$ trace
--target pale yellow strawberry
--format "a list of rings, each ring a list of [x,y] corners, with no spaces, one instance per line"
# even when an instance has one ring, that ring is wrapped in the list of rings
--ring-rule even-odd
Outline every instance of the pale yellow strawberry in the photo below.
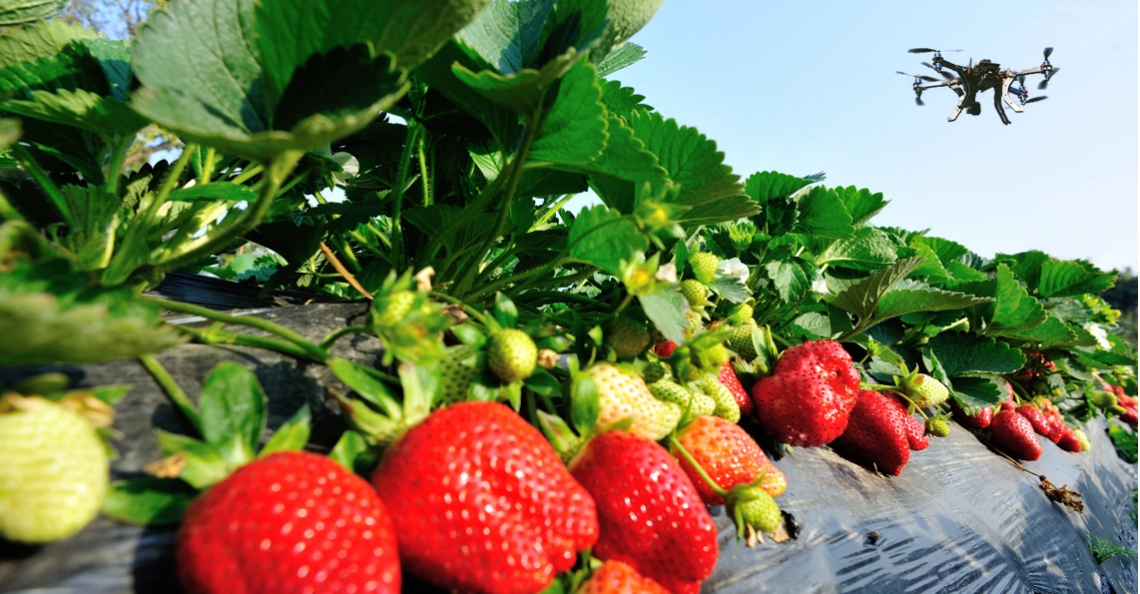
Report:
[[[655,398],[641,377],[624,371],[611,363],[603,362],[594,365],[584,371],[594,382],[598,391],[600,410],[596,425],[599,430],[627,418],[632,420],[629,432],[649,440],[658,441],[666,436],[675,429],[682,415],[682,410],[678,405],[670,402],[663,402]]]

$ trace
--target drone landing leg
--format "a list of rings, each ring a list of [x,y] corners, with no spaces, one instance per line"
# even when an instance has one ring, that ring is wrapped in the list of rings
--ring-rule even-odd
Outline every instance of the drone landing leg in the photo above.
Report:
[[[960,114],[962,110],[963,104],[965,100],[965,94],[959,96],[959,100],[956,108],[948,118],[948,122],[952,122],[956,120]]]
[[[1001,100],[1002,96],[998,94],[995,88],[994,105],[995,109],[1004,125],[1008,125],[1011,123],[1008,117],[1003,108]]]
[[[1022,113],[1023,109],[1012,100],[1008,93],[1010,87],[1013,80],[1013,78],[1008,78],[1003,82],[1002,91],[1002,100],[1013,110],[1018,113]]]

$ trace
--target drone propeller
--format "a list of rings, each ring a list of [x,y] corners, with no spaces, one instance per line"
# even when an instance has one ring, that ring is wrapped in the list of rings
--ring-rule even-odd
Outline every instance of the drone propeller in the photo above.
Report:
[[[927,62],[922,62],[921,64],[939,73],[943,78],[947,80],[951,80],[955,78],[954,75],[949,72],[940,69]]]
[[[937,79],[930,76],[922,75],[913,75],[900,71],[896,71],[896,73],[906,76],[925,81],[930,82],[938,82]]]
[[[961,49],[947,50],[942,50],[927,48],[913,48],[908,50],[908,53],[930,53],[951,52],[958,52],[962,51]]]
[[[1044,58],[1047,62],[1054,49],[1051,47],[1046,47],[1043,52]]]
[[[1023,103],[1026,104],[1044,100],[1047,99],[1047,96],[1039,96],[1027,100]]]
[[[1044,80],[1039,83],[1038,88],[1040,90],[1046,89],[1048,84],[1053,77],[1059,72],[1060,68],[1052,68],[1051,71]]]

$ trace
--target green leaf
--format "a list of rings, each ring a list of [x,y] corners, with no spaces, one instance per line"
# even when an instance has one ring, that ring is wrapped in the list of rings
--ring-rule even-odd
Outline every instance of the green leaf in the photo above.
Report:
[[[853,235],[852,217],[847,212],[837,192],[818,185],[800,196],[798,201],[799,217],[795,230],[801,233],[822,237],[835,238],[847,238]]]
[[[11,29],[0,35],[0,69],[24,62],[32,62],[39,58],[49,58],[59,53],[74,40],[100,38],[100,33],[92,29],[88,29],[77,23],[69,23],[63,20],[45,20],[26,25],[17,29]]]
[[[539,69],[527,68],[515,73],[505,75],[486,69],[474,71],[460,63],[452,65],[451,70],[458,79],[484,97],[528,117],[534,116],[544,102],[545,93],[556,84],[578,60],[578,54],[572,49],[552,60]]]
[[[561,383],[548,371],[540,367],[524,380],[525,387],[541,395],[549,397],[553,397],[561,392]]]
[[[684,342],[688,322],[683,313],[687,305],[684,297],[671,286],[667,286],[655,292],[639,296],[638,300],[647,317],[665,338],[679,344]]]
[[[100,511],[107,516],[123,522],[145,526],[171,525],[179,523],[192,500],[198,492],[182,480],[165,478],[145,477],[131,480],[114,482],[110,485]]]
[[[351,429],[343,433],[329,454],[330,459],[344,468],[362,477],[369,477],[380,460],[381,451],[379,447],[370,445],[366,437],[359,432]]]
[[[248,460],[233,464],[229,463],[215,447],[205,442],[189,437],[159,430],[155,433],[156,440],[163,453],[168,456],[178,455],[186,463],[177,477],[197,489],[204,489],[224,479],[234,470]]]
[[[794,259],[772,261],[763,266],[768,277],[772,282],[781,300],[785,303],[789,303],[811,290],[812,284],[818,276],[818,271],[811,263],[793,258]]]
[[[707,285],[713,292],[722,298],[734,303],[742,303],[753,297],[747,287],[737,277],[729,276],[720,276]]]
[[[203,438],[220,452],[223,458],[235,468],[254,459],[266,421],[266,395],[253,372],[235,363],[221,362],[213,369],[204,381],[199,400],[199,413]]]
[[[61,261],[47,261],[33,265],[19,265],[0,274],[0,318],[5,339],[0,342],[0,365],[29,365],[55,363],[93,363],[153,353],[185,341],[184,337],[170,326],[161,323],[159,309],[141,301],[129,288],[107,289],[90,286],[86,276],[75,274],[68,263]]]
[[[870,319],[883,295],[894,285],[910,274],[923,262],[923,258],[906,258],[899,261],[889,267],[871,274],[846,288],[837,294],[830,302],[834,306],[847,311],[858,317],[860,321]]]
[[[252,159],[267,162],[281,153],[319,147],[364,127],[382,110],[394,104],[405,92],[404,71],[395,71],[388,54],[380,54],[367,69],[370,78],[361,91],[334,91],[317,86],[321,90],[309,97],[297,87],[298,108],[277,103],[277,99],[290,95],[288,87],[265,86],[267,74],[260,62],[258,28],[269,24],[255,24],[253,0],[206,0],[194,3],[178,3],[154,14],[138,35],[132,48],[135,72],[143,87],[134,93],[131,105],[136,111],[189,140]],[[359,66],[364,49],[342,49],[326,54],[304,55],[299,67],[287,75],[289,80],[299,73],[298,85],[338,84],[352,79],[355,66]],[[274,127],[274,114],[279,111],[289,130]],[[353,58],[341,64],[327,64],[343,53]]]
[[[1041,270],[1045,262],[1052,260],[1050,256],[1038,250],[1034,250],[1011,255],[999,254],[994,258],[994,265],[1006,265],[1014,274],[1017,278],[1024,282],[1030,291],[1035,291],[1040,278]]]
[[[2,0],[0,4],[0,26],[9,26],[22,24],[50,18],[64,11],[70,5],[70,0]]]
[[[759,210],[757,203],[745,195],[738,176],[732,173],[731,168],[723,163],[724,154],[717,150],[715,142],[708,139],[694,128],[680,126],[673,120],[664,120],[660,114],[639,111],[632,112],[629,122],[636,138],[644,142],[646,149],[657,156],[658,162],[665,170],[669,178],[680,190],[675,197],[669,197],[666,202],[688,207],[687,211],[674,220],[689,226],[729,221],[753,215]]]
[[[943,332],[931,339],[924,348],[935,353],[949,376],[957,376],[983,373],[998,374],[1010,374],[1019,370],[1025,363],[1025,357],[1021,351],[991,337],[981,337],[973,334],[954,332]]]
[[[609,113],[617,116],[624,121],[634,110],[647,111],[653,111],[652,107],[644,104],[645,96],[636,93],[632,87],[625,87],[617,80],[603,80],[603,87],[602,101]]]
[[[809,312],[797,316],[789,322],[789,327],[794,331],[813,339],[828,338],[832,335],[831,323],[829,318],[824,314],[817,312]]]
[[[369,45],[362,44],[349,47],[333,47],[327,53],[315,54],[294,71],[288,84],[284,89],[271,118],[272,129],[300,131],[308,126],[310,117],[322,118],[321,125],[335,127],[344,126],[348,131],[340,135],[346,135],[364,127],[375,116],[368,114],[373,108],[380,109],[378,101],[389,107],[405,90],[402,72],[397,71],[387,55],[374,56]]]
[[[977,377],[955,377],[952,381],[952,395],[968,413],[977,411],[984,407],[989,407],[1001,404],[1007,398],[1003,380],[1000,376],[993,375]]]
[[[1077,296],[1089,293],[1099,293],[1115,286],[1116,272],[1105,273],[1088,263],[1079,261],[1068,261],[1050,260],[1043,263],[1037,288],[1037,293],[1044,298],[1049,298],[1069,296]]]
[[[780,200],[789,198],[801,189],[815,183],[811,180],[775,172],[767,171],[753,174],[745,181],[745,194],[763,206],[774,200]]]
[[[542,124],[541,131],[531,147],[527,160],[565,164],[583,164],[594,160],[600,156],[605,148],[608,136],[605,109],[601,102],[602,91],[597,81],[593,66],[585,60],[580,60],[563,75],[556,99]]]
[[[854,185],[844,188],[836,188],[835,191],[852,219],[854,227],[859,227],[863,225],[876,214],[882,210],[889,202],[884,199],[881,193],[872,194],[866,189],[856,189]]]
[[[224,182],[192,186],[188,188],[182,188],[172,191],[169,195],[169,200],[173,201],[194,202],[204,202],[223,201],[227,202],[254,201],[259,195],[248,186]]]
[[[513,301],[508,297],[501,293],[496,293],[494,308],[494,315],[496,320],[503,328],[514,328],[518,320],[518,311]]]
[[[453,69],[453,64],[461,67],[467,71],[474,72],[481,69],[482,65],[461,48],[456,41],[449,41],[435,55],[416,70],[416,75],[427,82],[433,90],[437,91],[482,123],[494,137],[499,149],[504,152],[513,149],[519,130],[519,117],[514,111],[492,101],[460,80]]]
[[[598,65],[598,72],[599,76],[608,76],[616,71],[631,65],[643,59],[647,53],[643,47],[637,44],[627,42],[609,53]]]
[[[1019,328],[1010,329],[1000,328],[993,329],[986,334],[1003,337],[1015,340],[1037,343],[1043,348],[1054,346],[1074,345],[1080,342],[1078,335],[1065,323],[1051,314],[1046,314],[1045,320],[1035,325]]]
[[[313,2],[306,0],[276,0],[257,3],[254,16],[256,49],[265,73],[266,94],[270,104],[275,104],[298,70],[315,55],[327,53],[334,49],[366,44],[378,53],[389,52],[393,54],[399,67],[410,70],[426,59],[475,17],[490,0],[395,0],[380,2],[365,0],[342,0],[335,2]],[[353,87],[347,85],[328,90],[333,93],[345,93]],[[356,83],[368,82],[363,75]]]
[[[344,359],[333,357],[325,362],[337,377],[366,401],[378,407],[387,413],[390,418],[399,418],[402,414],[402,410],[398,402],[384,383],[372,375],[366,367],[351,361]]]
[[[842,239],[834,242],[815,259],[817,264],[829,263],[834,265],[861,270],[878,270],[894,263],[897,259],[897,251],[898,247],[890,236],[881,230],[870,227],[862,227],[855,231],[854,236],[848,239]]]
[[[536,67],[540,48],[544,24],[550,13],[552,5],[546,2],[509,2],[501,0],[492,3],[469,24],[459,32],[457,37],[483,60],[503,74],[517,73],[525,67]]]
[[[600,405],[598,387],[588,374],[582,373],[576,375],[571,385],[571,420],[579,435],[584,436],[591,432],[595,425],[600,414]]]
[[[600,205],[591,208],[583,209],[570,228],[569,241],[571,258],[592,264],[613,275],[620,276],[622,260],[633,261],[635,252],[648,250],[648,239],[636,229],[633,223],[614,210]]]
[[[306,404],[301,408],[289,419],[277,429],[258,455],[259,459],[276,452],[289,451],[299,451],[303,450],[309,439],[311,431],[311,414],[309,408]]]
[[[970,294],[936,289],[923,284],[909,281],[906,286],[892,289],[881,296],[873,318],[879,322],[894,317],[914,312],[932,312],[965,309],[985,302],[986,300]]]

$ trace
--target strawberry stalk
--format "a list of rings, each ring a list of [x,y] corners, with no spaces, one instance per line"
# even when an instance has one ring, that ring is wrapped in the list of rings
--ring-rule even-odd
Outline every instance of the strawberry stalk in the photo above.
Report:
[[[758,518],[754,518],[742,510],[743,506],[760,497],[768,498],[768,494],[757,488],[763,480],[766,473],[762,472],[756,479],[749,483],[737,485],[730,491],[724,489],[717,484],[680,442],[675,433],[669,435],[668,439],[670,446],[679,452],[682,456],[714,493],[723,498],[727,509],[733,514],[734,522],[737,527],[737,536],[742,540],[746,539],[746,531],[750,535],[755,533],[747,530],[759,528],[764,532],[775,527],[761,527],[758,523]]]

